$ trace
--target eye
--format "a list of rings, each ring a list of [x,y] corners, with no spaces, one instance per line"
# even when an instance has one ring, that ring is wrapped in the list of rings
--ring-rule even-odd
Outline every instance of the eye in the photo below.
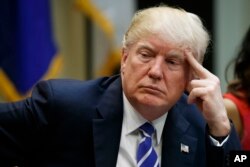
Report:
[[[180,64],[180,62],[176,60],[172,59],[167,59],[164,61],[168,64],[172,65],[176,65]]]
[[[142,57],[149,58],[147,57],[151,57],[151,55],[150,54],[146,52],[141,52],[143,53],[140,53]]]
[[[182,66],[183,64],[181,60],[177,59],[166,59],[165,61],[168,69],[173,70],[179,70]]]
[[[166,60],[166,62],[167,64],[176,65],[178,64],[176,61],[172,60]]]
[[[153,58],[153,54],[152,54],[148,52],[142,51],[144,52],[139,52],[139,56],[141,60],[146,62],[147,61],[151,60]]]

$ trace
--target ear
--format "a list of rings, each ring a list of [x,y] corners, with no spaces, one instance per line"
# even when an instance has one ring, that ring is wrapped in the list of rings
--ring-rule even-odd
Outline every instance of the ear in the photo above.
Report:
[[[122,48],[122,52],[121,65],[121,70],[120,68],[121,72],[123,72],[125,68],[128,55],[128,50],[126,48]]]

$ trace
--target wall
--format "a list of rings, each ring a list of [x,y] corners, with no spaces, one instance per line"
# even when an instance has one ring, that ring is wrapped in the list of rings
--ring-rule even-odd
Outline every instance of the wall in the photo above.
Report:
[[[214,0],[214,6],[215,11],[214,18],[215,22],[214,24],[215,36],[215,40],[213,45],[214,47],[214,64],[215,72],[221,80],[221,84],[223,92],[227,90],[226,89],[227,83],[225,79],[225,69],[228,63],[235,55],[243,37],[247,29],[250,25],[250,18],[249,20],[250,12],[250,0]],[[230,73],[232,78],[232,70]]]

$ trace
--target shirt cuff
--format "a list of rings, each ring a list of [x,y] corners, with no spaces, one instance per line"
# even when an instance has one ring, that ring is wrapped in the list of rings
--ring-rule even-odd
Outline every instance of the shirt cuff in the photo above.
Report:
[[[210,135],[209,136],[210,140],[213,145],[218,147],[222,147],[223,146],[226,141],[227,143],[227,141],[229,137],[229,135],[225,137],[226,138],[221,141],[216,140],[215,138]]]

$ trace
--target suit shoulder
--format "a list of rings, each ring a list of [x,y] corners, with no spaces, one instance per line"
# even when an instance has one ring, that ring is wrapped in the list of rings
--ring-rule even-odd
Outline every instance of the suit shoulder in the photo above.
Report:
[[[77,97],[81,96],[81,98],[87,98],[85,97],[95,96],[99,95],[109,87],[109,86],[119,77],[116,76],[112,77],[104,77],[96,79],[83,81],[85,80],[67,79],[54,79],[42,81],[37,84],[33,92],[33,94],[42,94],[50,96],[59,97]]]
[[[92,87],[96,88],[97,87],[104,88],[110,85],[110,83],[116,79],[118,77],[103,77],[99,78],[90,80],[86,80],[68,79],[54,79],[46,80],[42,81],[37,84],[38,88],[40,86],[48,85],[52,88],[55,89],[59,89],[70,90],[87,88],[88,89]]]

